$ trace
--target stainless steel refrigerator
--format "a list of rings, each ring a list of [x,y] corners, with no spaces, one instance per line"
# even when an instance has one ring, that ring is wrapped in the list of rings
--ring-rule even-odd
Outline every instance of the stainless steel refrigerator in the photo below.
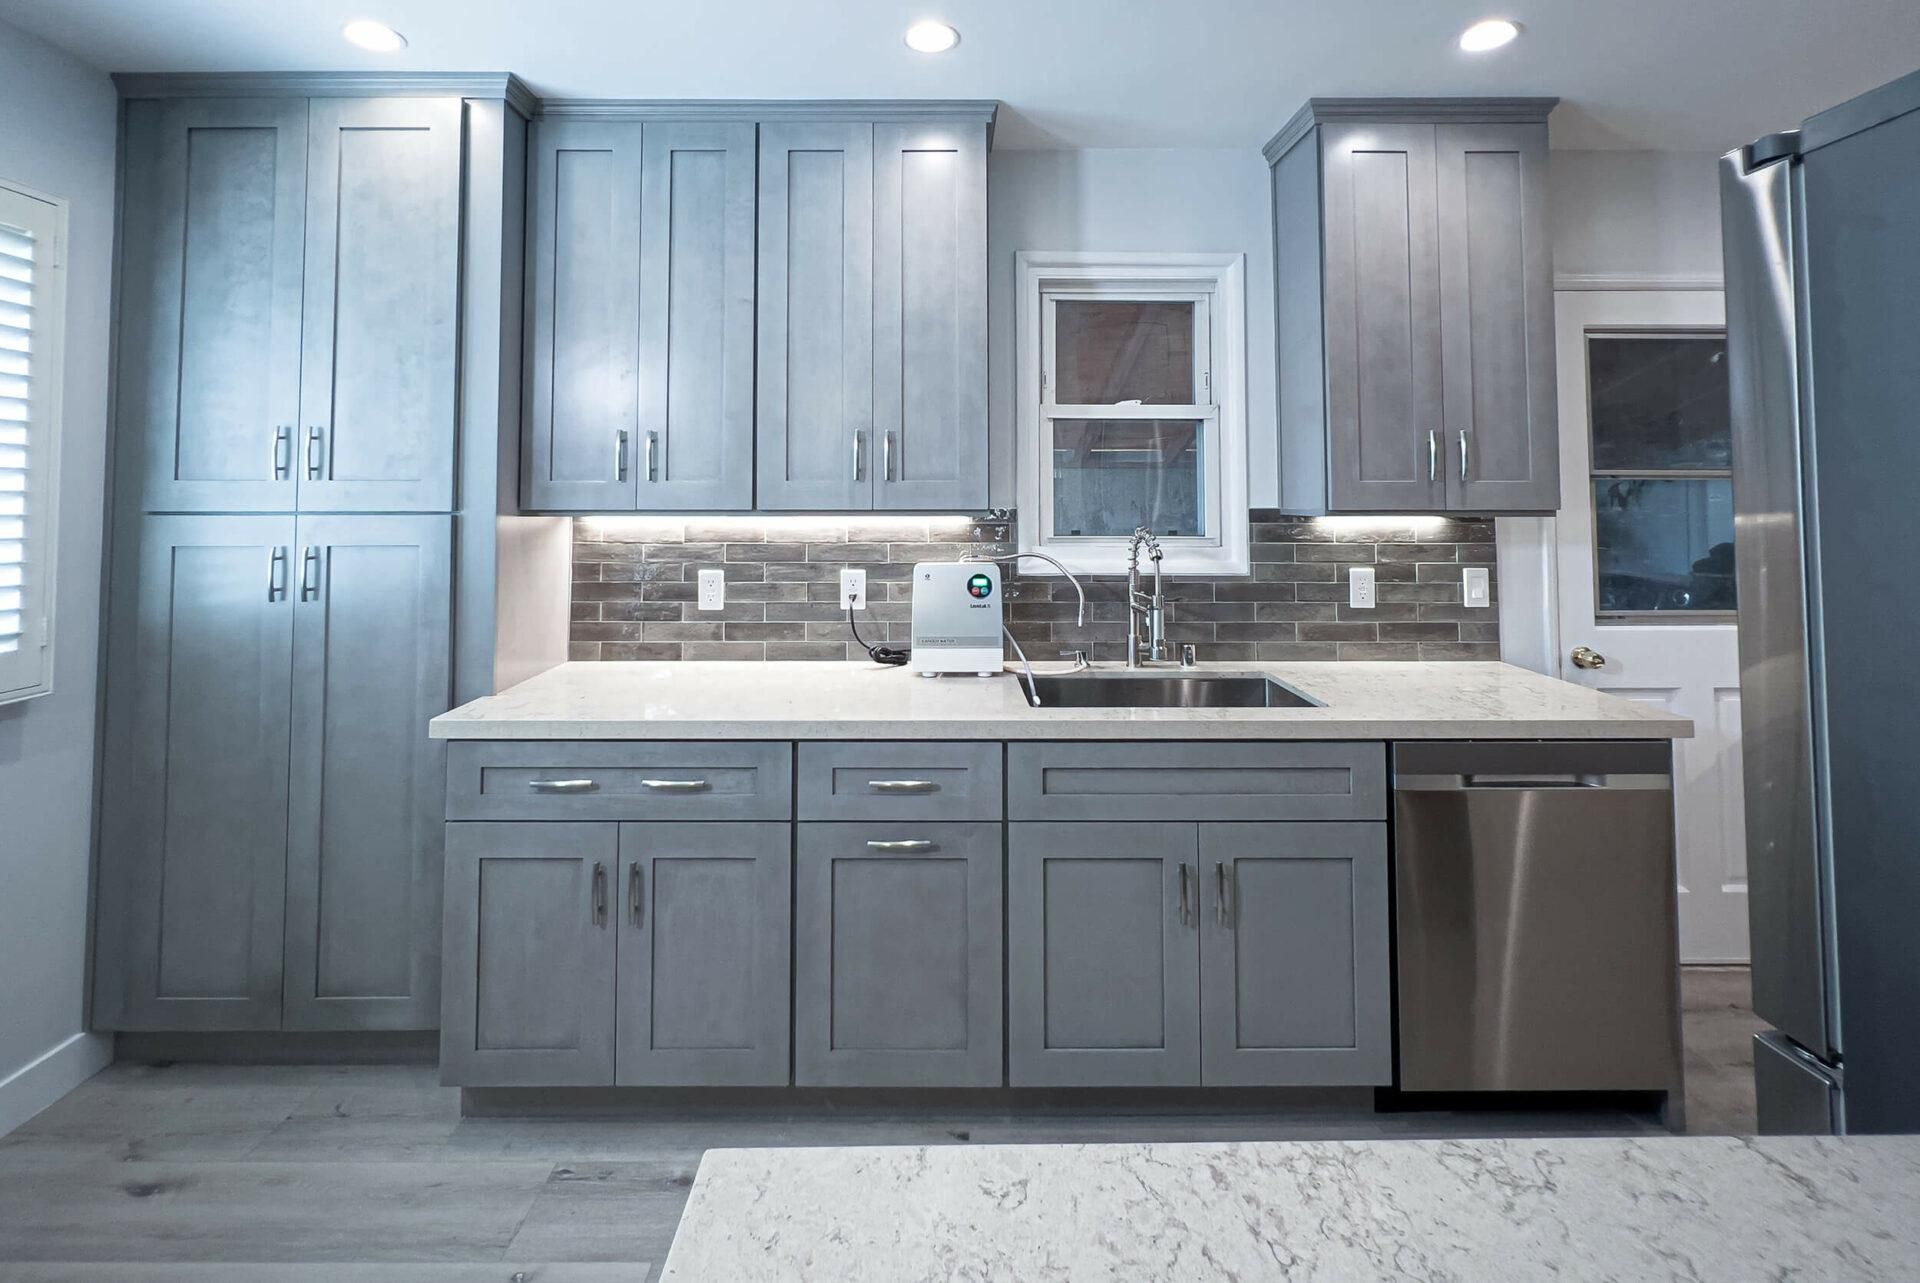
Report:
[[[1722,162],[1723,243],[1732,402],[1742,720],[1755,1012],[1773,1027],[1755,1040],[1755,1075],[1762,1132],[1920,1131],[1920,632],[1920,107],[1920,71],[1726,155]]]

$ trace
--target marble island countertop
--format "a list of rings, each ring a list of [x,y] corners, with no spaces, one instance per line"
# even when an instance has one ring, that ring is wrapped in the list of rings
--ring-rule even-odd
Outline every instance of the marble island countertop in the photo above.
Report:
[[[920,678],[907,670],[860,663],[786,662],[569,662],[432,719],[429,733],[437,739],[1453,739],[1671,739],[1691,736],[1692,722],[1646,705],[1498,662],[1202,664],[1199,673],[1263,672],[1319,702],[1312,708],[1031,708],[1017,676]]]
[[[705,1154],[662,1275],[663,1282],[940,1279],[1030,1283],[1057,1280],[1451,1280],[1552,1278],[1566,1280],[1912,1279],[1920,1276],[1920,1137],[1800,1138],[1781,1137],[1411,1141],[717,1150]]]

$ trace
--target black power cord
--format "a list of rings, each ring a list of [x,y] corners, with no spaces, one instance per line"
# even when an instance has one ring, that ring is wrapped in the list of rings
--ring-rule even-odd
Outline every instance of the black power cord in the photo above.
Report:
[[[873,662],[883,665],[896,666],[905,666],[910,660],[910,650],[882,645],[868,645],[859,635],[854,617],[854,609],[850,604],[847,614],[849,626],[856,643],[866,650]]]

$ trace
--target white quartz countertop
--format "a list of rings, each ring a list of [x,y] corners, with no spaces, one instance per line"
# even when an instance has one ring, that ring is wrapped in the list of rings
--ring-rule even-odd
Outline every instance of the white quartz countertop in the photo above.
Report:
[[[907,670],[860,663],[786,662],[569,662],[432,719],[429,734],[438,739],[1321,739],[1671,739],[1691,736],[1692,722],[1646,705],[1500,663],[1325,663],[1201,665],[1202,672],[1264,672],[1321,703],[1314,708],[1030,708],[1017,676],[920,678]]]
[[[1781,1137],[1411,1141],[717,1150],[705,1154],[661,1278],[672,1281],[877,1280],[1127,1280],[1597,1280],[1912,1279],[1920,1276],[1920,1137],[1818,1138]]]

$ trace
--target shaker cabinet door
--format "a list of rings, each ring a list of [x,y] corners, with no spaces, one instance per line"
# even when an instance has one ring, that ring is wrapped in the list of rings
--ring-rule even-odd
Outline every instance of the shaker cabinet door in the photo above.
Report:
[[[873,507],[885,510],[972,510],[987,502],[986,128],[971,124],[886,124],[874,126],[874,424],[878,454]]]
[[[115,568],[108,681],[98,913],[95,1022],[102,1028],[128,1030],[256,1030],[280,1027],[283,900],[287,847],[289,710],[293,610],[287,573],[294,518],[258,516],[162,516],[139,519]]]
[[[1009,1083],[1016,1086],[1192,1086],[1200,1083],[1199,948],[1195,823],[1143,822],[1027,822],[1008,825]]]
[[[457,98],[352,99],[323,97],[310,104],[300,433],[295,458],[302,511],[447,511],[452,510],[457,401],[462,105]]]
[[[294,567],[293,736],[287,882],[285,1027],[289,1029],[432,1029],[439,1025],[439,943],[445,744],[427,738],[426,721],[449,707],[450,687],[451,516],[318,516],[299,519]]]
[[[760,128],[757,319],[757,506],[763,509],[844,510],[872,508],[878,446],[874,438],[875,315],[874,126],[868,123],[765,124]]]
[[[620,833],[618,1032],[617,1083],[638,1086],[785,1086],[789,1081],[791,1009],[791,825],[784,822],[658,822],[622,824]]]
[[[1202,1081],[1208,1085],[1383,1085],[1392,1081],[1386,826],[1376,823],[1206,823],[1199,826],[1201,918]]]
[[[121,255],[117,410],[124,474],[139,486],[139,508],[149,512],[291,511],[295,504],[295,445],[300,406],[301,312],[309,105],[300,99],[135,101],[125,107],[125,208]]]
[[[753,505],[755,170],[755,127],[740,123],[659,122],[645,124],[641,169],[639,401],[639,436],[636,442],[637,507],[641,510],[749,510]]]
[[[1547,220],[1547,133],[1545,125],[1453,124],[1436,126],[1441,327],[1445,375],[1444,414],[1447,507],[1464,511],[1554,510],[1559,498],[1557,410],[1555,405],[1551,259]]]
[[[489,822],[446,825],[442,1083],[463,1086],[605,1086],[614,1082],[616,937],[611,882],[618,859],[618,825],[608,822]]]
[[[644,126],[637,122],[541,120],[532,128],[529,165],[526,408],[522,457],[523,502],[535,510],[631,511],[636,503],[641,302],[641,158]]]
[[[1329,505],[1335,511],[1372,512],[1437,510],[1446,504],[1442,411],[1442,348],[1435,182],[1435,132],[1432,124],[1323,125],[1325,362]]]

